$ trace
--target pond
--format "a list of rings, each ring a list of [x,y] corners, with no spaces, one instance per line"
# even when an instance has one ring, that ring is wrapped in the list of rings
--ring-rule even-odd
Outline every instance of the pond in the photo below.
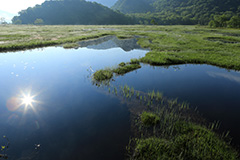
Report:
[[[0,136],[6,135],[10,142],[10,146],[7,152],[9,159],[43,159],[48,160],[59,159],[124,159],[125,153],[125,148],[128,143],[130,132],[129,113],[126,105],[122,104],[119,99],[101,93],[98,88],[92,85],[90,76],[91,72],[102,68],[114,66],[124,61],[129,61],[133,58],[143,57],[147,51],[142,49],[137,45],[135,39],[129,40],[119,40],[115,37],[105,37],[99,40],[84,42],[88,47],[66,50],[61,47],[51,47],[40,49],[0,54],[0,71],[1,75],[0,82]],[[1,138],[1,144],[4,144],[5,139]]]
[[[0,135],[6,135],[10,142],[10,146],[7,152],[9,159],[43,159],[48,160],[57,159],[61,160],[70,159],[105,159],[124,159],[125,155],[125,147],[128,143],[131,134],[130,123],[130,115],[127,104],[122,103],[118,97],[104,93],[101,89],[93,85],[91,81],[91,74],[95,71],[107,67],[111,67],[115,66],[121,62],[128,62],[133,58],[143,57],[148,51],[140,48],[136,43],[136,39],[124,40],[119,40],[115,37],[104,37],[99,39],[89,41],[79,42],[80,49],[64,49],[60,46],[56,47],[50,47],[25,51],[4,53],[0,53],[0,71],[1,75],[0,82]],[[197,106],[201,115],[211,121],[220,119],[223,130],[231,130],[231,136],[233,136],[235,144],[240,144],[238,136],[240,133],[239,125],[240,121],[240,110],[239,106],[240,102],[240,72],[231,71],[208,65],[182,65],[158,67],[154,67],[142,64],[142,68],[122,76],[115,77],[111,84],[117,86],[126,84],[138,90],[144,91],[159,90],[166,96],[172,98],[178,97],[180,101],[187,101],[193,106]],[[1,145],[5,142],[5,138],[0,138]]]

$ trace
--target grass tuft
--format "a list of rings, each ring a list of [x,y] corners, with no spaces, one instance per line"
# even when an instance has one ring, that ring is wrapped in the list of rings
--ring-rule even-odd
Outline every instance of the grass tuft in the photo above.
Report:
[[[107,69],[103,70],[105,69],[100,70],[95,73],[94,72],[93,78],[94,80],[101,81],[108,80],[112,78],[113,77],[113,73],[115,73],[119,75],[122,75],[126,73],[130,72],[139,68],[141,68],[141,65],[139,64],[131,64],[131,62],[129,63],[125,63],[123,62],[119,64],[117,68],[113,69]]]
[[[105,70],[99,70],[97,71],[93,74],[93,78],[98,81],[102,81],[111,79],[113,76],[113,74],[111,70],[107,69]]]
[[[159,116],[153,113],[149,112],[143,112],[141,115],[141,121],[144,125],[149,126],[153,126],[160,122],[160,120]]]
[[[113,70],[113,72],[118,74],[121,75],[122,75],[126,73],[130,72],[137,69],[141,68],[141,65],[137,64],[125,64],[127,65],[121,66]]]
[[[133,159],[159,159],[164,160],[171,159],[175,160],[182,159],[199,159],[203,160],[207,159],[216,160],[238,160],[238,153],[234,150],[228,144],[218,137],[214,132],[209,130],[204,127],[197,125],[185,123],[188,128],[183,133],[178,135],[171,139],[167,139],[154,137],[150,137],[145,139],[139,139],[136,141],[135,154]]]

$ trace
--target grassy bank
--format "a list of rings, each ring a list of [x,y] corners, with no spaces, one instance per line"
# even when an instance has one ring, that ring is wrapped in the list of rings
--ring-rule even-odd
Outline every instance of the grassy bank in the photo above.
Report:
[[[79,41],[97,38],[111,34],[110,32],[106,32],[103,30],[99,31],[95,29],[97,27],[85,26],[44,26],[22,25],[18,26],[14,25],[8,25],[4,26],[4,25],[0,26],[0,52],[13,51],[30,49],[42,47],[58,45],[63,44],[67,44],[69,45],[64,45],[68,48],[70,47],[69,44],[72,44]]]

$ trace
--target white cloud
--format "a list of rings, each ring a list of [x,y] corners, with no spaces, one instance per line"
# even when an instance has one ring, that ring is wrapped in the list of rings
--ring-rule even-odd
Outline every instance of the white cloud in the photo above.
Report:
[[[230,73],[223,73],[211,72],[207,72],[208,75],[215,78],[218,77],[224,78],[230,80],[230,81],[234,81],[238,83],[240,83],[240,74],[238,75],[233,75]]]
[[[40,4],[44,2],[46,0],[6,0],[3,2],[1,2],[0,6],[0,10],[8,12],[13,14],[17,14],[19,11],[29,8],[27,7],[32,7],[36,5],[36,4]]]

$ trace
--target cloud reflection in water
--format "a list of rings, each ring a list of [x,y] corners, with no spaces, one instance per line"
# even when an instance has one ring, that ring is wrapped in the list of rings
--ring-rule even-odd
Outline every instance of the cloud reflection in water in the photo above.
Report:
[[[231,81],[236,81],[234,82],[240,83],[240,75],[238,76],[234,75],[230,73],[223,73],[211,72],[207,72],[208,75],[214,78],[219,77],[227,79]]]

